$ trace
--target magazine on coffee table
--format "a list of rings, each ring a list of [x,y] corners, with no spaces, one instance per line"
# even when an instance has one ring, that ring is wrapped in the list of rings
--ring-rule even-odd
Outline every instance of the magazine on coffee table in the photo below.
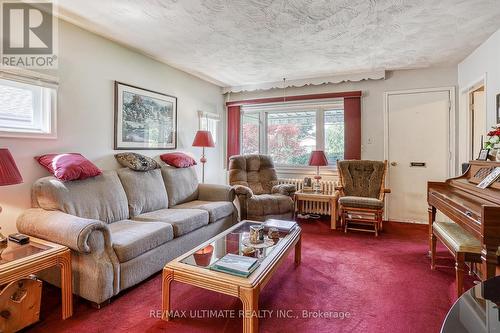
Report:
[[[289,233],[292,230],[298,225],[295,221],[289,221],[273,219],[270,219],[266,221],[263,224],[266,229],[273,228],[279,229],[277,230],[281,232],[285,232]]]
[[[244,277],[248,277],[259,265],[257,258],[248,257],[229,253],[214,263],[209,269]]]

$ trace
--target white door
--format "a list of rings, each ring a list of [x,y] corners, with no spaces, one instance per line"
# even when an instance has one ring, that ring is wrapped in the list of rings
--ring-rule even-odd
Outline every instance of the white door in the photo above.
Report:
[[[442,181],[448,178],[450,158],[449,144],[450,122],[450,93],[448,89],[441,91],[427,91],[407,93],[387,93],[387,131],[388,185],[392,191],[387,197],[386,213],[389,220],[405,222],[414,222],[427,223],[427,180]]]

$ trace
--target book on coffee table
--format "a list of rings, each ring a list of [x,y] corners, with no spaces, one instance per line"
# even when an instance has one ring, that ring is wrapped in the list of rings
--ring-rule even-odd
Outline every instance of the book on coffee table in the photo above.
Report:
[[[278,231],[287,233],[294,229],[297,225],[298,224],[294,221],[289,221],[273,219],[266,220],[263,225],[267,229],[271,228],[275,228],[279,230]]]
[[[243,277],[248,277],[259,265],[258,259],[249,257],[237,255],[229,253],[214,263],[210,268],[211,269],[217,271],[231,274]]]

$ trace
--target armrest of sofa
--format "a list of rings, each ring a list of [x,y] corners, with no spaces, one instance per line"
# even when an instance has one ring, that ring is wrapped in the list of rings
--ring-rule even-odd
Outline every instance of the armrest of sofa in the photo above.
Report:
[[[227,201],[232,202],[235,198],[235,193],[234,189],[230,186],[226,185],[206,184],[199,184],[198,188],[199,192],[198,199],[205,201]]]
[[[292,184],[280,184],[272,187],[272,191],[271,191],[273,194],[276,193],[282,194],[288,196],[293,196],[296,191],[296,186]]]
[[[16,224],[19,232],[66,246],[75,251],[83,253],[89,253],[95,250],[104,250],[102,249],[92,249],[90,237],[93,232],[102,233],[104,240],[104,247],[111,248],[111,240],[109,228],[106,224],[100,221],[96,220],[82,218],[58,211],[49,211],[39,208],[33,208],[25,211],[19,217]]]

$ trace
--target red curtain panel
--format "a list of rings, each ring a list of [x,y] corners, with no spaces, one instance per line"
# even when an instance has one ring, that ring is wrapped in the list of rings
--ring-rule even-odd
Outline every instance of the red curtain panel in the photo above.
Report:
[[[241,122],[240,113],[240,105],[236,105],[234,106],[228,106],[227,109],[227,159],[234,155],[240,155],[240,120]]]
[[[344,99],[344,137],[345,141],[344,146],[344,159],[354,159],[358,160],[361,159],[361,97],[348,97]]]

